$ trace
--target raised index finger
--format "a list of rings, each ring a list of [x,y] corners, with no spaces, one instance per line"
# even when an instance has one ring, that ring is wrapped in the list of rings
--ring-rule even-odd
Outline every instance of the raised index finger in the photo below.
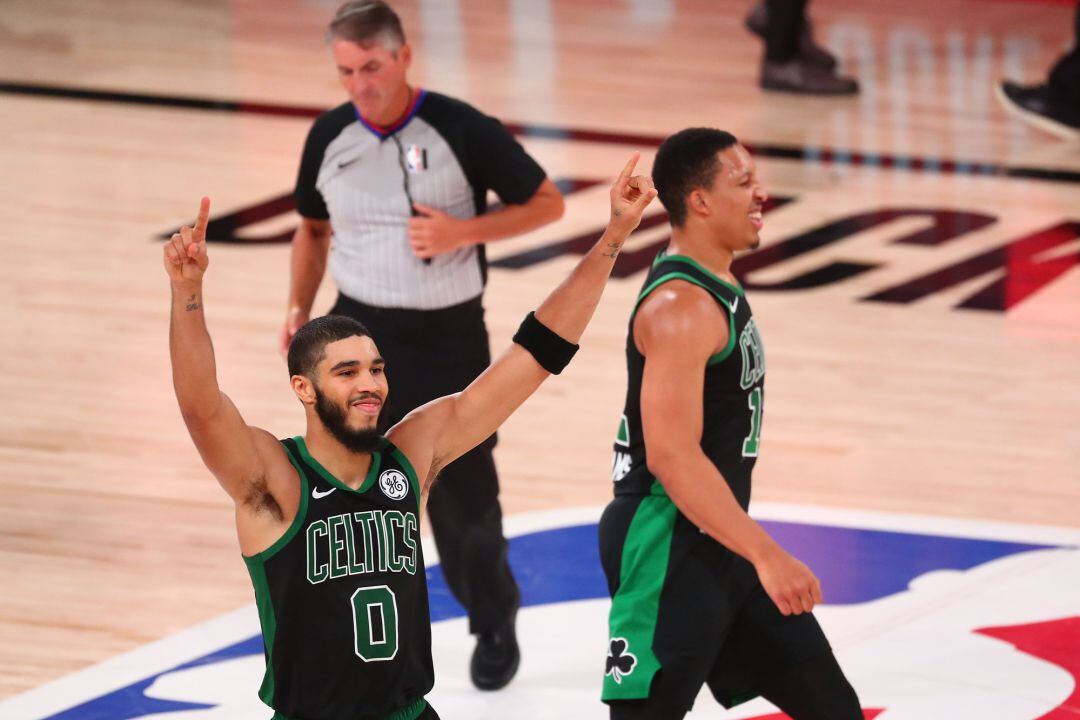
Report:
[[[198,214],[194,228],[194,233],[197,239],[204,237],[208,222],[210,203],[209,197],[202,197]]]
[[[634,152],[631,156],[622,170],[619,174],[618,179],[619,181],[623,181],[629,178],[632,174],[637,162],[640,157],[640,152]]]

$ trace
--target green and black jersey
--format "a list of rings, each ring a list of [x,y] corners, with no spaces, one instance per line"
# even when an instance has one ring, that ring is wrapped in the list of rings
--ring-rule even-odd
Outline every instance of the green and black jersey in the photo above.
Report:
[[[651,267],[632,314],[627,338],[628,392],[614,448],[613,475],[615,496],[605,510],[599,524],[600,558],[612,597],[602,699],[607,702],[648,698],[653,692],[688,709],[726,646],[758,582],[752,565],[703,532],[678,510],[657,478],[648,469],[642,426],[640,399],[646,358],[638,351],[633,334],[634,317],[643,300],[665,283],[680,279],[705,289],[715,300],[729,325],[729,341],[705,363],[701,449],[721,473],[743,510],[749,508],[751,473],[759,450],[765,369],[761,340],[743,289],[724,281],[688,257],[660,255]],[[727,705],[751,697],[742,688],[713,688]]]
[[[682,280],[703,288],[711,294],[723,311],[729,324],[729,340],[725,347],[707,361],[704,384],[702,449],[719,470],[744,510],[748,508],[750,496],[750,476],[758,455],[763,411],[765,364],[762,342],[748,302],[742,289],[722,280],[689,257],[661,254],[654,263],[645,281],[630,319],[626,348],[628,375],[627,395],[615,442],[612,475],[616,495],[664,494],[647,466],[640,405],[643,373],[646,360],[637,348],[633,333],[634,318],[640,305],[654,290],[669,281]]]
[[[429,608],[419,529],[420,484],[407,458],[384,438],[361,487],[355,491],[334,477],[309,454],[302,436],[281,441],[301,480],[301,498],[296,518],[283,536],[262,554],[244,558],[253,583],[264,641],[266,670],[259,697],[275,711],[274,720],[413,720],[426,708],[425,695],[433,686]]]

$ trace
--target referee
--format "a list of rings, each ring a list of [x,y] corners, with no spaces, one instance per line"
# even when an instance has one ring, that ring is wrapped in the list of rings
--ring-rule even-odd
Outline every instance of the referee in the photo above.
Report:
[[[497,120],[456,99],[410,85],[406,77],[412,58],[398,15],[382,0],[359,0],[341,5],[328,27],[327,38],[348,101],[318,117],[307,134],[294,197],[302,220],[292,242],[289,303],[281,340],[283,349],[307,320],[327,263],[340,294],[330,313],[351,316],[367,326],[387,363],[386,371],[395,391],[389,397],[384,429],[415,408],[435,398],[460,391],[490,364],[490,353],[481,300],[486,278],[484,243],[518,235],[557,220],[565,208],[560,193],[541,168]],[[498,480],[492,454],[495,436],[447,467],[429,495],[428,509],[443,571],[451,591],[469,612],[470,632],[478,636],[470,667],[471,679],[479,689],[492,690],[505,686],[517,672],[520,656],[513,625],[520,595],[509,567],[498,499]],[[485,213],[487,191],[494,191],[504,206]]]

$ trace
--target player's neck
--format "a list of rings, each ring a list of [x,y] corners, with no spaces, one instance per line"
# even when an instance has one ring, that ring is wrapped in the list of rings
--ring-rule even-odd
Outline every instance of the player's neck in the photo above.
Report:
[[[354,452],[341,443],[326,429],[317,424],[309,425],[305,438],[305,443],[311,456],[337,479],[352,489],[359,489],[366,477],[372,464],[372,454]]]
[[[672,237],[668,247],[668,255],[682,255],[692,259],[718,277],[729,280],[734,279],[731,270],[733,254],[730,249],[717,245],[713,239],[678,228],[673,228]]]

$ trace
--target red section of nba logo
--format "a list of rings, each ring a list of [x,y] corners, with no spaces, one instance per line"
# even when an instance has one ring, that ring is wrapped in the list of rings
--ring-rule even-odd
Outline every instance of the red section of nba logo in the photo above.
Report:
[[[1061,667],[1072,675],[1074,682],[1074,691],[1059,707],[1035,720],[1075,720],[1080,712],[1080,654],[1077,650],[1080,646],[1080,615],[1056,620],[1024,625],[977,629],[975,632],[1010,643],[1023,652]]]

